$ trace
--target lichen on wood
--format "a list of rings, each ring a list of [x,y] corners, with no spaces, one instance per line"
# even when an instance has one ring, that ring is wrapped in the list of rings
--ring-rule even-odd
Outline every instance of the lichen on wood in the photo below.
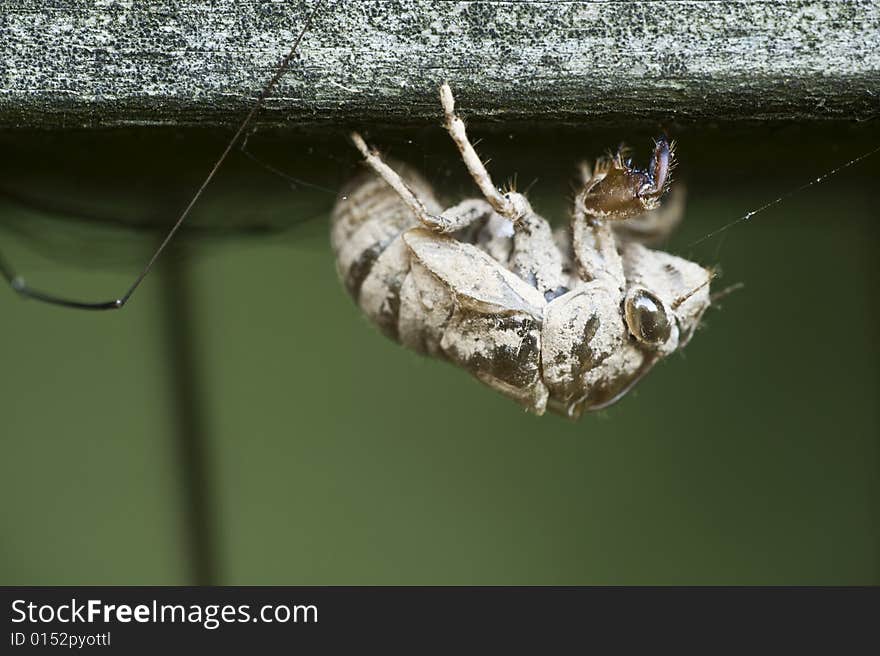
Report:
[[[564,121],[664,120],[867,119],[880,110],[880,5],[872,0],[684,0],[672,2],[546,1],[324,0],[296,58],[258,119],[265,124],[307,124],[436,121],[436,87],[447,79],[470,112],[485,119],[559,120]],[[295,0],[290,2],[165,0],[142,1],[0,0],[0,127],[231,124],[239,120],[292,43],[316,0]]]

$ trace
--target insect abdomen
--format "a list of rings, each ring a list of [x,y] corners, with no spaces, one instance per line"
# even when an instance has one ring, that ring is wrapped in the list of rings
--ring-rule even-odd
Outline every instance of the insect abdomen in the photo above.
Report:
[[[407,339],[401,340],[400,322],[401,290],[411,267],[409,251],[402,239],[402,233],[418,224],[412,212],[385,182],[369,171],[354,178],[344,189],[332,213],[331,241],[336,257],[337,270],[348,292],[365,313],[387,336],[424,353],[421,324],[417,336],[413,336],[411,327],[404,329]],[[441,209],[429,184],[411,169],[400,166],[401,175],[430,211],[438,214]]]
[[[386,336],[417,352],[451,362],[535,412],[543,412],[549,394],[541,379],[541,312],[545,301],[540,293],[497,264],[487,253],[469,244],[421,229],[411,210],[385,182],[371,175],[357,177],[343,192],[333,213],[332,238],[340,277],[358,305]],[[408,171],[404,179],[432,214],[442,212],[429,186],[418,175]]]

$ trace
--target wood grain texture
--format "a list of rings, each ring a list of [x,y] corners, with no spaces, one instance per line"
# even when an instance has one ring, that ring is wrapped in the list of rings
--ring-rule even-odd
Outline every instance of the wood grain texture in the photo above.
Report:
[[[292,66],[258,120],[265,124],[436,122],[438,114],[436,87],[448,79],[468,113],[486,119],[548,119],[565,121],[678,120],[868,119],[880,110],[880,5],[872,0],[568,1],[550,1],[324,0]],[[0,0],[0,127],[230,124],[240,119],[295,38],[314,0],[292,2],[163,0],[144,1]]]

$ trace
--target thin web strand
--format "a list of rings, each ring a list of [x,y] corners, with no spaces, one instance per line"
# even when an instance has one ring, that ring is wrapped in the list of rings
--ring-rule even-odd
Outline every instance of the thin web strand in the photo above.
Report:
[[[873,149],[853,159],[800,186],[739,217],[702,237],[690,243],[685,247],[689,248],[704,242],[719,234],[723,233],[733,227],[749,220],[754,216],[787,199],[815,185],[820,184],[838,173],[880,152],[880,145]]]

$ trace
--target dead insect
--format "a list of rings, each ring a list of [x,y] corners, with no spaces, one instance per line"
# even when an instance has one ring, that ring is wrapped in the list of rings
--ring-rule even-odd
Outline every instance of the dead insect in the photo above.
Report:
[[[443,211],[428,183],[414,171],[401,166],[392,168],[355,133],[351,136],[370,168],[343,189],[333,212],[331,237],[338,270],[345,286],[364,312],[387,336],[420,353],[450,361],[538,415],[550,410],[573,417],[608,406],[626,394],[659,360],[686,345],[710,304],[711,272],[697,264],[644,246],[652,238],[671,229],[680,217],[680,207],[658,208],[675,162],[673,147],[664,137],[658,140],[647,172],[634,168],[621,152],[584,169],[583,185],[576,198],[570,230],[553,232],[546,220],[534,212],[524,194],[498,191],[468,139],[463,122],[455,113],[452,91],[445,83],[439,90],[447,129],[484,198],[469,198]]]

